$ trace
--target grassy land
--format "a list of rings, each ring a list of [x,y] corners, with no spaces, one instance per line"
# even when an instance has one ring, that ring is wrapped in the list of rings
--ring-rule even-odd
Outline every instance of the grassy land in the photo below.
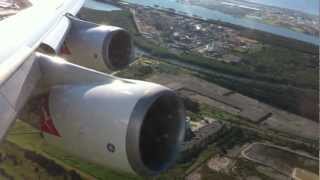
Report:
[[[52,160],[52,162],[56,163],[68,172],[76,170],[79,175],[84,179],[118,180],[138,180],[142,179],[163,180],[182,179],[186,171],[192,164],[192,162],[182,164],[178,164],[173,168],[157,177],[139,177],[111,170],[106,168],[80,159],[50,145],[42,138],[39,132],[29,125],[21,121],[17,121],[15,125],[11,130],[7,138],[9,145],[5,144],[0,147],[0,153],[10,154],[19,161],[19,164],[15,165],[10,161],[5,161],[5,163],[0,163],[0,170],[2,169],[11,176],[15,177],[17,179],[26,179],[21,177],[31,177],[29,179],[36,179],[39,175],[44,179],[58,179],[61,177],[57,175],[50,175],[51,169],[44,170],[44,168],[38,165],[35,166],[33,162],[21,157],[25,156],[25,151],[32,152],[46,159]],[[40,170],[33,171],[36,166]],[[62,178],[64,178],[63,173],[60,173]]]
[[[313,90],[298,89],[291,86],[277,86],[272,84],[268,84],[261,82],[244,82],[234,79],[217,75],[215,76],[200,72],[200,73],[180,68],[177,66],[147,58],[139,58],[133,65],[126,69],[116,74],[121,77],[128,78],[141,79],[145,79],[151,75],[157,73],[167,73],[171,74],[184,73],[190,74],[206,80],[220,85],[227,88],[255,98],[267,103],[271,104],[287,111],[296,113],[311,119],[317,119],[317,92]]]
[[[279,86],[275,84],[265,83],[261,81],[243,81],[235,79],[229,77],[225,77],[217,75],[208,74],[201,72],[203,73],[194,73],[194,75],[202,79],[215,83],[232,90],[266,103],[271,105],[296,114],[318,121],[318,91],[316,90],[304,89],[296,88],[292,86]]]
[[[224,74],[232,75],[236,77],[243,77],[258,81],[244,81],[231,77],[224,77],[219,75],[207,74],[203,72],[193,73],[198,77],[236,91],[285,110],[314,120],[318,119],[317,107],[318,101],[318,69],[317,60],[311,55],[293,51],[280,47],[275,47],[264,45],[262,50],[241,54],[237,54],[243,58],[243,63],[235,65],[227,64],[220,62],[198,55],[185,53],[178,55],[170,53],[164,48],[155,45],[151,45],[152,49],[148,52],[161,58],[170,58],[196,65],[202,67],[211,69]],[[138,40],[142,42],[144,40]]]
[[[276,83],[311,89],[318,89],[318,64],[317,57],[313,55],[291,50],[286,48],[274,46],[264,45],[260,50],[246,53],[233,52],[244,60],[238,64],[228,64],[212,58],[204,57],[200,54],[189,52],[178,54],[171,53],[170,50],[153,43],[153,42],[146,40],[141,37],[136,37],[135,40],[137,46],[144,49],[154,56],[161,58],[167,58],[189,63],[198,66],[211,69],[223,73],[272,83]]]
[[[17,121],[15,125],[10,132],[8,138],[7,136],[7,141],[18,146],[19,147],[25,150],[31,151],[40,155],[46,158],[51,159],[62,166],[67,169],[77,169],[80,173],[84,179],[91,179],[93,178],[97,179],[128,180],[137,180],[141,178],[116,172],[94,164],[84,161],[50,145],[46,143],[39,133],[36,133],[34,128],[23,122]],[[24,170],[23,166],[21,169]]]
[[[318,61],[317,56],[296,51],[286,48],[268,45],[264,45],[261,50],[252,53],[244,54],[242,56],[244,60],[241,66],[246,66],[250,70],[256,73],[263,74],[271,78],[269,80],[277,80],[284,84],[289,84],[293,86],[309,88],[316,89],[318,88]]]
[[[261,178],[263,180],[273,180],[273,178],[267,176],[256,170],[257,164],[247,160],[243,159],[239,159],[235,165],[236,169],[235,169],[238,174],[243,177],[246,177],[253,176]]]
[[[202,167],[200,173],[201,171],[202,176],[202,180],[215,180],[213,179],[221,180],[219,179],[224,180],[236,180],[237,178],[233,176],[229,175],[225,173],[217,172],[212,170],[207,166],[206,165]]]
[[[187,72],[183,70],[164,62],[155,61],[155,60],[143,57],[141,57],[132,64],[127,68],[121,71],[114,73],[114,75],[124,78],[132,79],[136,79],[143,80],[157,73],[159,73],[178,74],[182,72]]]
[[[25,158],[24,155],[24,151],[15,145],[7,142],[2,144],[0,149],[0,153],[3,158],[6,157],[5,160],[1,160],[0,167],[2,173],[0,173],[0,179],[4,178],[5,179],[38,179],[39,177],[45,179],[53,179],[53,176],[49,175],[47,171],[43,168],[39,167],[38,165],[33,163],[32,161]],[[63,179],[63,176],[55,176],[56,179],[61,180]]]

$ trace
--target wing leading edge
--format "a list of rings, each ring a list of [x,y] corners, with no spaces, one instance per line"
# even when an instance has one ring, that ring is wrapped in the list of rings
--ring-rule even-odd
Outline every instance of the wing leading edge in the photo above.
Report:
[[[59,0],[57,1],[41,1],[30,8],[26,9],[14,16],[8,18],[0,22],[0,37],[1,41],[0,48],[0,141],[1,141],[12,124],[15,120],[18,114],[29,98],[35,89],[42,75],[39,67],[39,63],[36,62],[36,54],[33,52],[38,48],[41,43],[45,43],[55,48],[59,47],[64,40],[65,33],[67,33],[69,24],[65,15],[70,14],[74,15],[79,11],[85,0]],[[62,34],[61,36],[57,36],[57,34]]]

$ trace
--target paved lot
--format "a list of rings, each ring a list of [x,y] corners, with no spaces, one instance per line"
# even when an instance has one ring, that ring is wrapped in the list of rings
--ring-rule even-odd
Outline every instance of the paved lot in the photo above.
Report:
[[[299,168],[315,173],[317,172],[319,167],[318,164],[319,159],[300,152],[296,152],[293,150],[287,149],[283,147],[278,146],[259,143],[253,143],[244,150],[242,152],[242,156],[250,160],[266,166],[270,167],[279,172],[290,177],[295,167],[296,168]]]
[[[318,123],[305,118],[273,107],[246,96],[222,87],[216,84],[211,83],[192,76],[184,75],[156,74],[146,80],[156,82],[167,86],[200,103],[204,103],[227,112],[243,117],[253,123],[255,123],[264,129],[269,129],[282,132],[286,134],[307,139],[314,141],[318,139]]]

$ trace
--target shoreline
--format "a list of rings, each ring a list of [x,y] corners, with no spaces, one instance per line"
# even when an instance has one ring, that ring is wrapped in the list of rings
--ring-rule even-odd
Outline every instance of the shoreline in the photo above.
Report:
[[[313,43],[300,40],[291,38],[260,30],[246,27],[218,20],[206,19],[200,17],[195,15],[191,16],[188,15],[171,9],[161,8],[156,8],[157,10],[170,14],[177,16],[181,16],[185,18],[189,18],[207,23],[210,23],[227,27],[237,30],[242,35],[249,38],[253,38],[268,44],[274,44],[280,46],[294,49],[308,53],[316,54],[320,53],[318,51],[319,44],[313,44]],[[147,7],[137,4],[128,3],[127,5],[120,4],[120,2],[116,2],[112,1],[112,5],[115,4],[119,7],[125,7],[140,6],[146,8],[155,8],[153,7]],[[110,0],[109,0],[99,0],[97,1],[110,2]],[[320,44],[320,39],[319,42]]]

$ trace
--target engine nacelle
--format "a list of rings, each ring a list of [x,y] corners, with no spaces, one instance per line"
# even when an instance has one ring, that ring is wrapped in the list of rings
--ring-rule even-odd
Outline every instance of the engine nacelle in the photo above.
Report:
[[[65,47],[69,52],[65,53],[66,58],[71,62],[85,67],[105,72],[117,70],[125,68],[132,61],[133,57],[133,47],[132,40],[130,35],[127,31],[123,29],[118,27],[110,26],[98,25],[94,23],[81,20],[74,17],[69,17],[71,23],[71,27],[69,32],[66,37],[65,43]]]
[[[172,90],[156,84],[139,81],[117,79],[110,83],[106,84],[96,84],[70,85],[56,86],[50,90],[49,103],[49,110],[53,123],[60,136],[45,134],[46,139],[51,143],[64,149],[73,154],[97,164],[128,172],[133,172],[140,175],[154,175],[168,169],[175,161],[182,142],[184,138],[185,126],[185,117],[183,105],[178,97]]]

